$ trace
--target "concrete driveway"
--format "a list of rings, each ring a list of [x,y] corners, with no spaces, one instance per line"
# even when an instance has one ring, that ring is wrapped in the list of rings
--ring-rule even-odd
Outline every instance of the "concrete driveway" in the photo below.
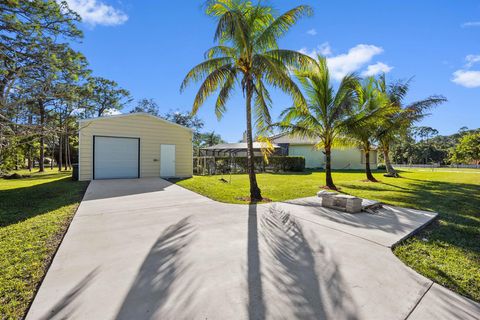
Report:
[[[392,254],[390,247],[404,237],[434,218],[434,213],[388,207],[376,215],[366,214],[350,215],[319,207],[318,199],[314,198],[262,205],[234,205],[219,203],[160,179],[92,181],[29,312],[26,319],[407,319],[479,319],[480,305],[436,285],[408,268]]]

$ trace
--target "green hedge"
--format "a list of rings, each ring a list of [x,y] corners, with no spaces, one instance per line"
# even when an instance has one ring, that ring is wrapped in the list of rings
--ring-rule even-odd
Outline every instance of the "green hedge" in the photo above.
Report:
[[[247,172],[247,157],[237,157],[233,158],[227,157],[216,157],[214,162],[212,157],[207,160],[207,168],[203,168],[204,163],[201,157],[194,157],[194,168],[196,168],[196,173],[201,174],[205,173],[212,174],[227,173],[230,169],[236,173]],[[296,156],[270,156],[267,163],[262,156],[254,157],[255,168],[257,172],[264,172],[269,171],[278,172],[282,171],[287,172],[289,171],[300,172],[305,169],[305,161],[304,157]]]
[[[305,170],[305,158],[300,156],[273,156],[269,158],[269,166],[272,166],[275,172],[280,171],[290,171],[299,172]]]

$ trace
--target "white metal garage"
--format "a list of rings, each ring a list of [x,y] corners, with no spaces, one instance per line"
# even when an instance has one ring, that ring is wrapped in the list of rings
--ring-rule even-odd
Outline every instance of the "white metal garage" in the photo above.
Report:
[[[93,179],[131,178],[139,178],[140,174],[139,169],[140,145],[140,138],[109,137],[103,136],[94,136],[93,141],[94,146]]]
[[[192,139],[193,133],[190,129],[149,114],[140,113],[125,114],[80,120],[79,125],[79,180],[130,178],[159,177],[166,178],[177,177],[182,178],[192,176],[193,168],[192,156],[193,152]]]

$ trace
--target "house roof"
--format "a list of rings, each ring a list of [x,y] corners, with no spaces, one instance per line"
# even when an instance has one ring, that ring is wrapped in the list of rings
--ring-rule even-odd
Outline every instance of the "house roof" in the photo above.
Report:
[[[317,144],[317,143],[320,139],[321,138],[315,139],[313,139],[305,137],[294,135],[289,135],[289,134],[285,132],[270,137],[270,140],[275,143],[280,144],[301,145],[312,145]],[[372,145],[371,150],[377,150],[377,146],[373,146]]]
[[[270,137],[270,140],[276,143],[300,144],[307,144],[312,145],[317,143],[319,139],[317,139],[317,140],[304,137],[295,135],[291,135],[287,133],[281,133]]]
[[[204,148],[201,148],[201,150],[214,151],[239,151],[246,150],[247,148],[247,143],[222,143],[224,144],[219,144],[212,146]],[[259,149],[266,148],[268,144],[261,142],[253,142],[253,149]],[[273,148],[279,148],[281,147],[276,144],[272,144]]]
[[[192,131],[192,129],[173,122],[169,121],[157,116],[153,115],[149,113],[141,112],[138,112],[134,113],[121,114],[105,116],[83,119],[78,120],[79,123],[86,122],[101,120],[105,120],[115,118],[130,117],[140,115],[150,117],[165,123],[179,127],[187,130]]]

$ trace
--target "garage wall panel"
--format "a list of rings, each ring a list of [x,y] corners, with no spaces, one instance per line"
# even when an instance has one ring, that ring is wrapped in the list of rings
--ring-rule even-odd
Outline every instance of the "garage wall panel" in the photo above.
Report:
[[[193,168],[192,158],[193,154],[192,141],[192,132],[182,127],[155,118],[147,115],[139,114],[131,114],[133,115],[118,117],[107,117],[91,121],[84,121],[80,122],[80,151],[79,156],[80,176],[80,180],[91,180],[93,176],[93,135],[140,138],[140,177],[158,177],[160,174],[160,144],[176,144],[176,175],[180,177],[187,177],[192,176]]]

